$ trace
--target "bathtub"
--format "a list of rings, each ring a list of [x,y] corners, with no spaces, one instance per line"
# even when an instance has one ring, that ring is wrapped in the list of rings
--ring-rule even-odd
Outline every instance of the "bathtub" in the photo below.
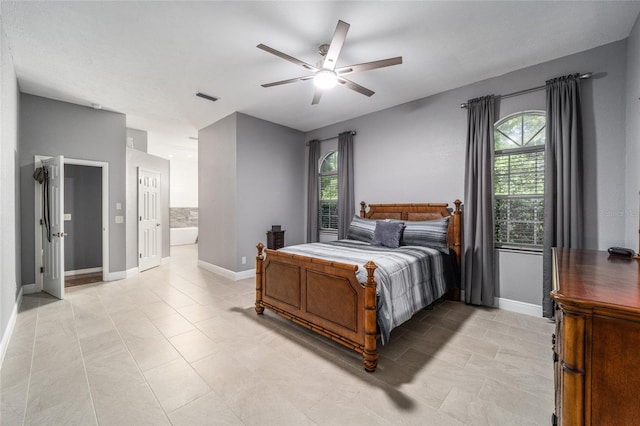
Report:
[[[170,246],[179,245],[192,244],[196,243],[198,235],[198,227],[187,227],[183,228],[170,228]]]

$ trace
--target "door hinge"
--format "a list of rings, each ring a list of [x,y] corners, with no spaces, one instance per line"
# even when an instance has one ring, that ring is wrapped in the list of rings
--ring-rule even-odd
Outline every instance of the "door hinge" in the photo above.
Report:
[[[140,258],[142,258],[142,253],[140,253]]]
[[[44,273],[44,267],[40,267],[40,273]]]
[[[39,221],[41,226],[42,224],[43,226],[43,220],[41,219]]]

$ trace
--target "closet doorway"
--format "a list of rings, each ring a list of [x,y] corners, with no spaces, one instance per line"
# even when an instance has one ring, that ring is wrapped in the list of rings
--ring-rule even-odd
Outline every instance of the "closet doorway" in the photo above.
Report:
[[[103,281],[102,273],[103,269],[102,248],[102,221],[101,217],[102,203],[102,176],[101,169],[97,167],[72,164],[64,164],[64,225],[65,229],[64,264],[65,287]]]

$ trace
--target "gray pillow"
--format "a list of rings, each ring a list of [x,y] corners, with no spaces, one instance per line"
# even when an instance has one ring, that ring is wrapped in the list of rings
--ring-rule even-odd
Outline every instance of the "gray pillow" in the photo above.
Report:
[[[374,232],[376,227],[376,221],[374,220],[362,218],[354,215],[348,230],[347,235],[347,239],[356,240],[371,243],[373,239]]]
[[[405,224],[402,222],[394,222],[382,221],[378,220],[376,225],[373,238],[372,245],[393,248],[399,247],[402,234]]]
[[[402,238],[401,245],[407,245],[424,246],[434,248],[444,253],[449,253],[448,240],[448,230],[450,217],[434,220],[412,222],[412,221],[407,222]]]

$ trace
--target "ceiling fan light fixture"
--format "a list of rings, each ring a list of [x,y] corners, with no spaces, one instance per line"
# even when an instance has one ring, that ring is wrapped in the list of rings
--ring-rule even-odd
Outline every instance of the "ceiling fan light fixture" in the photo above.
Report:
[[[337,83],[337,75],[334,71],[327,69],[321,69],[315,74],[314,78],[314,82],[315,86],[321,89],[330,89],[334,87]]]
[[[260,85],[264,87],[272,87],[302,81],[313,80],[316,87],[311,105],[318,104],[325,90],[331,89],[338,84],[342,87],[356,92],[368,97],[372,96],[375,92],[346,78],[344,75],[402,64],[402,56],[336,68],[350,25],[343,21],[339,20],[330,43],[320,45],[318,51],[322,58],[314,66],[263,44],[258,44],[257,48],[304,68],[313,73],[298,77]]]

